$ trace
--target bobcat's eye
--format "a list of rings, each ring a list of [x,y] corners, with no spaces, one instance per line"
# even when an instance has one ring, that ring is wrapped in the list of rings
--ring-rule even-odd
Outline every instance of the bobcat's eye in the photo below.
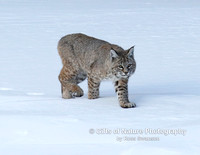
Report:
[[[123,66],[121,65],[117,67],[120,69],[123,69]]]
[[[131,68],[132,66],[132,64],[130,64],[126,67]]]

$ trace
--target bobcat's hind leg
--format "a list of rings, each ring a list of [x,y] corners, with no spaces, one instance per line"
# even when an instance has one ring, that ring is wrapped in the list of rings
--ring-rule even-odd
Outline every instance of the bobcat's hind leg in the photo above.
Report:
[[[75,71],[71,69],[71,71],[68,67],[64,66],[63,67],[60,73],[59,78],[59,79],[61,83],[61,87],[62,97],[65,99],[73,98],[76,97],[80,97],[84,95],[83,91],[77,84],[81,82],[86,79],[86,74],[85,74],[81,71]]]

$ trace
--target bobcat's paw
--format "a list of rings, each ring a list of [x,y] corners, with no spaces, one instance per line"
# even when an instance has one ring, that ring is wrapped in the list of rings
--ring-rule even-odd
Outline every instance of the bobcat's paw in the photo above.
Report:
[[[62,94],[62,98],[65,99],[70,99],[71,97],[71,96],[68,90],[64,90]]]
[[[83,91],[80,87],[75,85],[76,86],[73,86],[70,90],[65,87],[63,87],[63,91],[62,96],[64,99],[68,99],[78,97],[80,97],[84,95]]]
[[[76,97],[80,97],[84,95],[83,90],[78,86],[74,86],[72,90],[70,90],[70,93],[72,98]]]
[[[123,108],[135,108],[136,106],[136,104],[134,103],[120,103],[120,106]]]
[[[99,97],[93,96],[88,96],[88,99],[97,99]]]
[[[88,95],[88,99],[95,99],[99,98],[99,92],[89,92]]]

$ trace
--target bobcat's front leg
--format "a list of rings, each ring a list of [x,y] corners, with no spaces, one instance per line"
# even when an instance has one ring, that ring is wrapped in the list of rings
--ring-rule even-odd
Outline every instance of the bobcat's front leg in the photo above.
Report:
[[[88,99],[95,99],[99,97],[99,91],[100,81],[99,80],[94,78],[90,76],[88,76]]]
[[[128,79],[122,79],[115,82],[115,90],[118,96],[119,103],[122,108],[132,108],[136,107],[136,104],[134,103],[130,103],[128,99],[128,87],[127,82],[128,84]]]

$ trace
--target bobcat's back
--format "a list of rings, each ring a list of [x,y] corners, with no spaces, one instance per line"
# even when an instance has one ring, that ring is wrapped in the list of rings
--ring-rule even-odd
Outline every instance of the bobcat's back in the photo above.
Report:
[[[74,63],[78,63],[76,64],[84,70],[84,71],[88,73],[93,71],[94,70],[99,71],[98,77],[101,73],[105,75],[107,71],[104,70],[109,70],[110,62],[110,51],[113,47],[113,49],[117,49],[118,51],[122,51],[124,50],[120,47],[116,45],[111,44],[105,41],[91,37],[88,36],[80,33],[77,34],[72,34],[65,36],[61,38],[58,44],[58,50],[62,60],[63,64],[70,63],[68,64]]]

